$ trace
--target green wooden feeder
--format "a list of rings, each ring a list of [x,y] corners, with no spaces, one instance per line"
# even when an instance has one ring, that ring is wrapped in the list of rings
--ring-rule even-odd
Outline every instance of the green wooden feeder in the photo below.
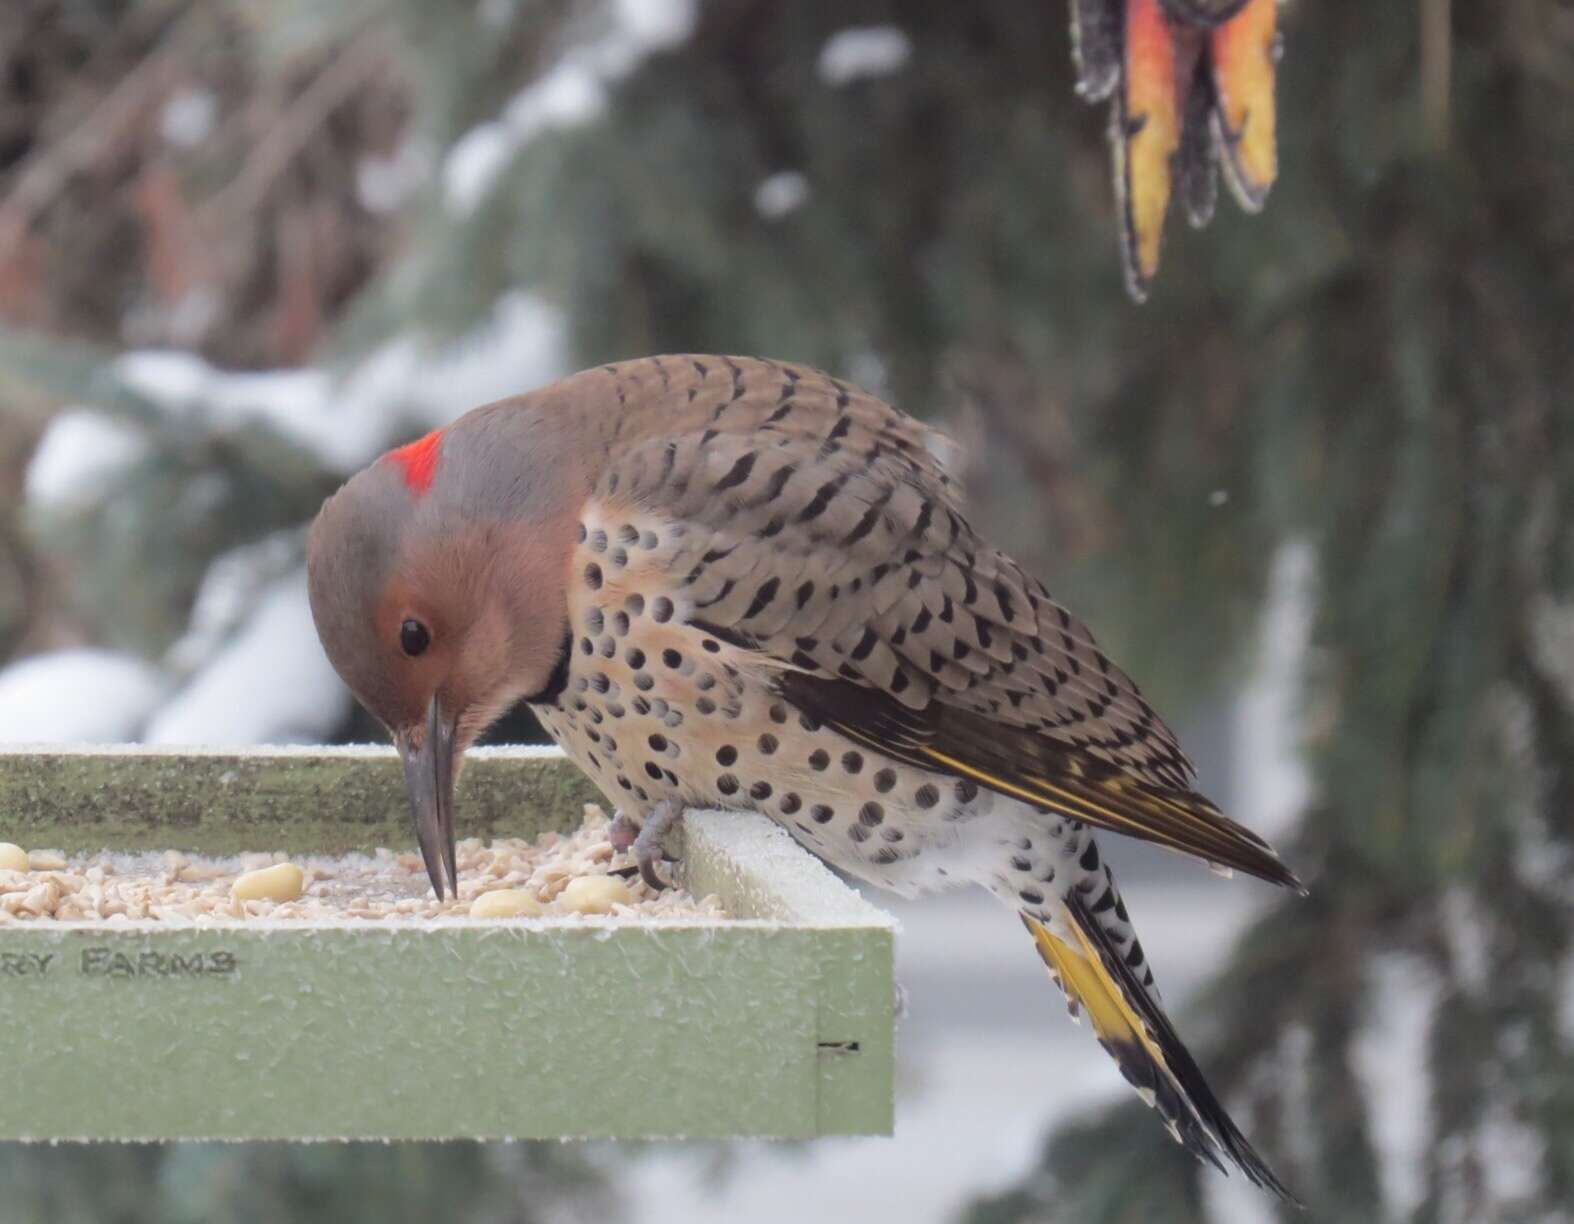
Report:
[[[703,811],[687,816],[681,874],[692,893],[718,895],[731,919],[651,923],[613,919],[237,922],[185,927],[159,922],[12,922],[0,929],[0,1139],[50,1140],[794,1137],[891,1132],[893,1029],[892,921],[858,897],[764,816]],[[400,764],[391,749],[165,750],[126,748],[0,750],[0,839],[70,851],[168,849],[209,855],[261,850],[334,854],[410,843]],[[575,827],[591,794],[581,775],[554,749],[472,751],[460,787],[461,836],[528,836]]]

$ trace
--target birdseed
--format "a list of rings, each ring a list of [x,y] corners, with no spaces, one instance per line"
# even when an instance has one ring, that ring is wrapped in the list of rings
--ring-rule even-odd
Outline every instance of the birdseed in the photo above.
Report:
[[[215,858],[167,852],[73,855],[42,849],[29,855],[31,871],[0,870],[0,925],[21,921],[107,921],[160,920],[178,925],[233,921],[350,920],[407,922],[467,918],[480,897],[503,890],[523,892],[539,904],[541,918],[573,918],[587,911],[586,896],[598,898],[596,912],[639,921],[707,920],[727,917],[717,897],[695,898],[677,887],[655,894],[633,868],[632,855],[616,852],[609,841],[609,820],[597,805],[586,805],[584,825],[571,834],[546,833],[535,839],[463,840],[456,847],[460,876],[458,897],[436,900],[419,854],[380,849],[371,854],[291,857],[277,852]],[[305,887],[297,900],[247,897],[254,889],[236,883],[258,873],[289,875],[278,867],[298,867]],[[475,917],[509,908],[482,903]]]

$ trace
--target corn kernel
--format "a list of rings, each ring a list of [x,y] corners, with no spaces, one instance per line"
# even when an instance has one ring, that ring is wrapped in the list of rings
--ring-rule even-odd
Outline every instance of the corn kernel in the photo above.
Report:
[[[543,908],[533,894],[524,889],[499,889],[481,894],[471,903],[469,915],[474,918],[508,918],[540,915]]]
[[[27,872],[30,867],[29,854],[16,844],[0,842],[0,870],[6,870],[20,872]]]
[[[304,889],[304,872],[295,864],[286,862],[244,873],[236,879],[231,889],[231,894],[234,899],[241,902],[263,900],[282,902],[294,901],[301,897]]]
[[[629,887],[620,878],[604,875],[580,876],[570,881],[563,890],[559,898],[565,908],[575,912],[603,914],[610,912],[614,904],[630,904],[633,898]]]

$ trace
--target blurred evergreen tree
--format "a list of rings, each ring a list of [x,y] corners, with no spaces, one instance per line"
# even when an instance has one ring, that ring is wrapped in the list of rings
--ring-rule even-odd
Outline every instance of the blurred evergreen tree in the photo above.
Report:
[[[688,37],[622,64],[610,6],[487,3],[463,12],[408,0],[201,6],[103,1],[82,13],[137,12],[141,61],[188,22],[211,22],[243,71],[218,71],[219,112],[318,119],[254,198],[240,243],[278,258],[240,261],[222,286],[234,321],[187,342],[221,362],[278,363],[311,351],[347,366],[396,335],[468,335],[508,291],[529,286],[566,308],[575,365],[664,350],[755,352],[827,366],[945,424],[968,446],[975,516],[1090,620],[1166,709],[1215,693],[1246,666],[1270,560],[1288,542],[1310,544],[1318,565],[1304,711],[1315,793],[1290,856],[1314,894],[1276,906],[1251,930],[1190,1024],[1201,1060],[1318,1220],[1554,1219],[1574,1198],[1574,1045],[1567,1011],[1574,741],[1574,18],[1559,0],[1291,5],[1281,77],[1282,179],[1265,213],[1171,243],[1148,306],[1132,308],[1121,289],[1102,116],[1074,101],[1064,4],[851,0],[835,6],[711,0]],[[205,451],[107,377],[108,357],[9,337],[8,381],[143,419],[154,453],[261,482],[190,539],[136,643],[154,652],[178,632],[201,561],[309,513],[328,475],[311,456],[261,445]],[[1135,1104],[1051,1137],[1033,1179],[971,1210],[976,1221],[1207,1220],[1204,1178]],[[1384,1020],[1401,972],[1424,981],[1429,1096],[1419,1205],[1403,1202],[1376,1142],[1356,1045]],[[388,112],[440,173],[392,212],[368,213],[343,167],[388,144]],[[172,309],[129,336],[119,309],[17,315],[0,276],[0,318],[113,345],[180,342]],[[819,70],[826,41],[843,27],[899,23],[910,50],[895,69],[837,83]],[[348,252],[324,282],[282,256],[289,211],[337,215],[317,256]],[[245,140],[203,146],[179,162],[182,200],[244,173]],[[50,568],[85,575],[105,534],[47,536]],[[162,205],[89,219],[152,239]],[[155,507],[159,482],[131,474],[120,507]],[[63,599],[94,632],[95,594]],[[575,103],[610,90],[605,113]]]
[[[588,1149],[563,1144],[257,1144],[115,1145],[44,1147],[0,1144],[0,1173],[6,1185],[6,1219],[31,1224],[339,1224],[372,1219],[382,1224],[425,1224],[442,1219],[476,1224],[597,1223],[620,1217],[619,1203]]]

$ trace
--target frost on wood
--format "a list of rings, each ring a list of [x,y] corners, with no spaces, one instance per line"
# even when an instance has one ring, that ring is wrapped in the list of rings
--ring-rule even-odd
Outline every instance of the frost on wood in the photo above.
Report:
[[[414,845],[402,768],[392,748],[155,749],[138,747],[91,749],[0,747],[0,812],[9,841],[76,852],[162,850],[230,856],[262,848],[333,854]],[[471,837],[532,837],[545,830],[571,827],[596,795],[589,781],[554,749],[472,750],[459,781],[457,818],[460,834]]]

